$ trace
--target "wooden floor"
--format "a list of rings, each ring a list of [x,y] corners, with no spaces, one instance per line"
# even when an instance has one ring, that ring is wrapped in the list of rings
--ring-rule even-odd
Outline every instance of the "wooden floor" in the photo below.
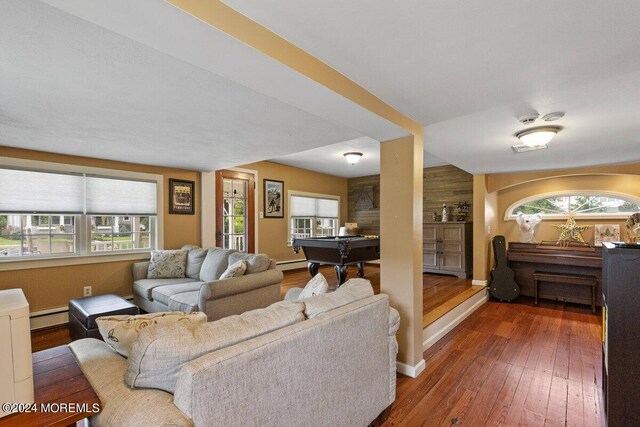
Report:
[[[601,390],[601,316],[592,314],[589,307],[545,301],[537,308],[531,299],[521,298],[515,303],[488,302],[424,353],[427,368],[417,380],[398,374],[397,397],[385,426],[541,426],[604,426]],[[36,351],[68,343],[69,338],[66,327],[32,333],[32,348]],[[306,270],[285,272],[282,295],[291,287],[303,285],[310,279]],[[454,290],[443,290],[439,276],[425,276],[425,291],[437,296],[456,294]],[[379,292],[379,267],[366,266],[365,273]],[[321,270],[333,288],[337,281],[331,268],[324,266]],[[456,283],[457,279],[449,278],[450,283]]]
[[[561,426],[604,426],[601,385],[601,333],[600,316],[592,314],[589,307],[552,302],[542,302],[540,307],[533,306],[532,300],[522,298],[515,303],[488,302],[424,353],[426,368],[420,377],[415,379],[399,375],[397,385],[397,398],[385,426]]]

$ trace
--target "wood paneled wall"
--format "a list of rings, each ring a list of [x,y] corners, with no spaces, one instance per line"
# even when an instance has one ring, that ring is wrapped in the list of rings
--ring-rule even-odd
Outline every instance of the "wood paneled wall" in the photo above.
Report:
[[[441,215],[442,209],[442,204],[446,203],[449,207],[461,201],[473,202],[473,175],[451,165],[424,168],[423,179],[424,184],[423,193],[423,201],[424,221],[430,220],[434,211]],[[348,179],[348,222],[357,222],[363,234],[380,234],[380,175],[361,177]],[[365,209],[356,206],[356,200],[361,192],[371,187],[373,191],[373,208]]]

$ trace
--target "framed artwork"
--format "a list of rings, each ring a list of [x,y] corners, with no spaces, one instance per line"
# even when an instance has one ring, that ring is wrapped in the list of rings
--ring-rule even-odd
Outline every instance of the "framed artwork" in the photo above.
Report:
[[[616,224],[596,224],[594,228],[594,246],[602,246],[602,242],[611,242],[620,241],[620,225]]]
[[[193,215],[195,212],[195,182],[185,180],[169,179],[169,214],[186,214]]]
[[[264,218],[284,218],[284,185],[283,181],[264,179],[264,189],[263,193],[264,201]]]

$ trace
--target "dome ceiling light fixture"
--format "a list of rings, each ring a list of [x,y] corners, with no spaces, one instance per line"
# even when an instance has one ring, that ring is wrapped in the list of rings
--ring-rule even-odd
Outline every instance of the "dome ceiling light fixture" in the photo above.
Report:
[[[560,130],[561,128],[554,126],[548,126],[544,127],[541,127],[529,129],[519,132],[515,135],[522,143],[528,147],[535,147],[546,146]]]
[[[351,165],[355,165],[360,159],[363,155],[363,153],[359,152],[348,152],[343,154],[349,164],[350,163]]]

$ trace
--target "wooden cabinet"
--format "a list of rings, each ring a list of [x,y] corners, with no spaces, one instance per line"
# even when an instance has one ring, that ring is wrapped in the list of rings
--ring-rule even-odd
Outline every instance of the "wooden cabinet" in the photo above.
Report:
[[[640,388],[636,382],[640,373],[640,329],[637,316],[640,312],[640,246],[616,247],[612,244],[605,242],[603,252],[603,270],[602,274],[603,284],[602,288],[604,305],[603,364],[603,383],[607,423],[609,427],[626,426],[640,426]]]
[[[470,277],[472,270],[472,223],[466,222],[426,222],[423,227],[423,272],[437,273],[454,275],[461,278],[466,278]]]

